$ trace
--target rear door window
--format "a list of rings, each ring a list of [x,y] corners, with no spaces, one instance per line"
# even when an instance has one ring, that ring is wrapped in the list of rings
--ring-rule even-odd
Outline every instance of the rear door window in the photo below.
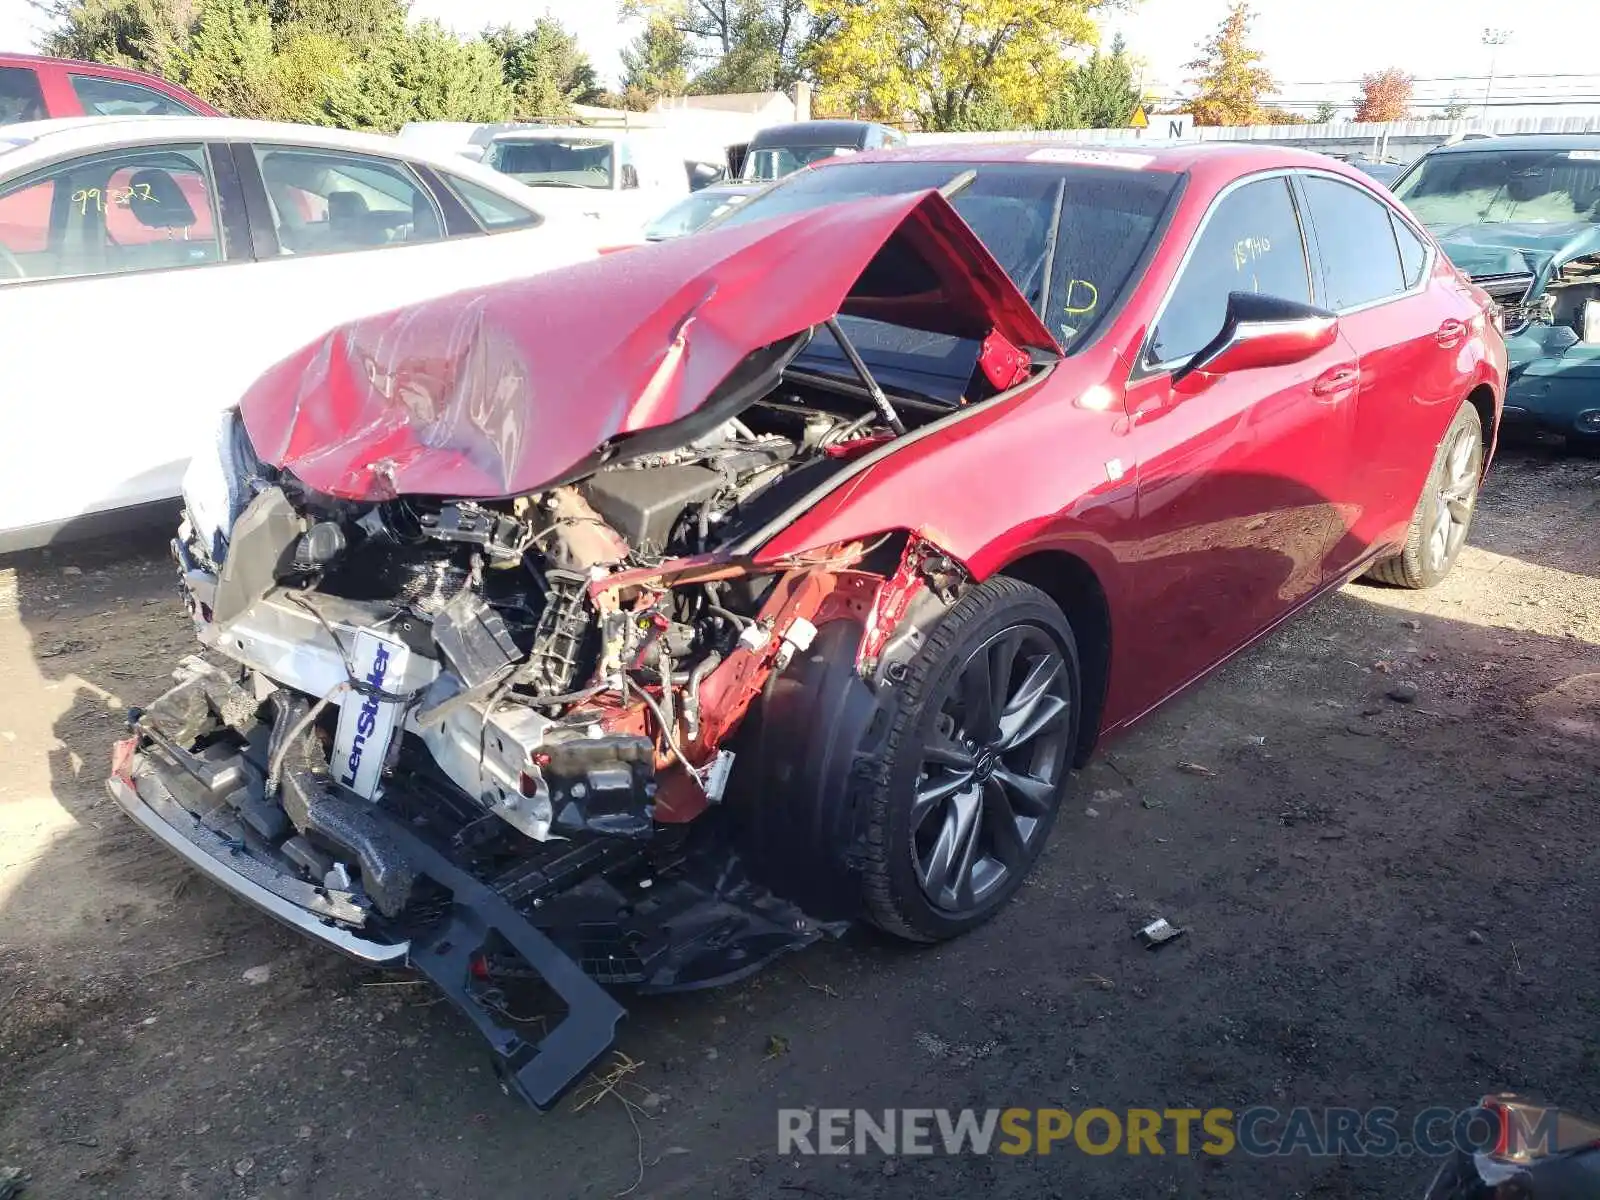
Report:
[[[204,265],[223,259],[216,221],[214,179],[203,146],[189,144],[132,148],[87,156],[54,165],[0,189],[0,286],[35,280],[105,275]]]
[[[154,88],[131,82],[92,75],[69,73],[68,78],[86,115],[129,115],[150,116],[173,115],[198,115],[195,109]]]
[[[377,249],[439,241],[445,236],[441,215],[426,188],[403,162],[375,156],[295,146],[259,145],[253,147],[271,204],[278,243],[282,254],[305,255]]]
[[[1388,206],[1355,186],[1323,176],[1305,176],[1302,181],[1316,234],[1325,287],[1324,307],[1339,312],[1396,296],[1408,290]]]
[[[1310,283],[1305,246],[1286,177],[1274,177],[1245,184],[1224,196],[1212,211],[1157,324],[1148,358],[1151,363],[1168,364],[1187,361],[1212,341],[1223,328],[1230,292],[1252,292],[1305,303],[1310,301]]]
[[[45,119],[47,113],[37,73],[30,68],[14,67],[0,67],[0,125]]]

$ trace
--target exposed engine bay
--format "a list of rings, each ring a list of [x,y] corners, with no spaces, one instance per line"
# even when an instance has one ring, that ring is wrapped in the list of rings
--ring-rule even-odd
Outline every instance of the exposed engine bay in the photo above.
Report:
[[[1536,326],[1558,332],[1553,352],[1577,343],[1600,344],[1600,256],[1586,256],[1568,261],[1555,270],[1548,283],[1533,296],[1529,295],[1536,281],[1532,274],[1486,276],[1475,279],[1495,300],[1501,309],[1504,332],[1510,337]]]
[[[783,509],[820,480],[893,435],[876,417],[828,415],[791,396],[759,405],[742,420],[735,419],[680,449],[625,459],[568,484],[497,503],[405,497],[369,505],[321,496],[255,461],[241,464],[251,495],[228,535],[187,523],[179,548],[203,642],[342,715],[326,748],[337,781],[364,798],[374,799],[410,739],[420,742],[444,776],[506,826],[538,842],[583,831],[645,837],[655,822],[685,822],[722,797],[732,755],[717,748],[756,693],[741,675],[780,668],[809,645],[840,574],[862,563],[866,546],[837,547],[793,573],[759,573],[693,564]]]
[[[176,554],[205,656],[184,659],[172,690],[134,717],[112,789],[130,813],[168,841],[170,827],[254,888],[259,906],[369,962],[409,961],[427,972],[488,1034],[513,1089],[543,1107],[608,1043],[621,1010],[597,982],[664,991],[723,983],[844,926],[822,894],[839,862],[812,861],[763,822],[801,819],[772,802],[723,812],[746,714],[799,657],[822,684],[798,683],[808,701],[854,715],[826,737],[855,747],[873,710],[872,682],[896,651],[891,636],[915,600],[942,612],[964,578],[951,560],[914,536],[893,532],[764,565],[726,551],[898,436],[877,402],[802,386],[778,391],[684,447],[629,456],[537,493],[490,502],[412,496],[365,503],[324,496],[259,461],[236,413],[217,432],[216,455],[193,468]],[[566,1055],[510,1037],[494,1017],[506,978],[549,982],[571,1014],[558,1029],[586,1049]],[[843,807],[848,755],[806,785]],[[951,411],[902,399],[901,430]],[[752,860],[754,872],[731,849],[753,837]],[[750,765],[755,777],[789,770],[770,761]]]

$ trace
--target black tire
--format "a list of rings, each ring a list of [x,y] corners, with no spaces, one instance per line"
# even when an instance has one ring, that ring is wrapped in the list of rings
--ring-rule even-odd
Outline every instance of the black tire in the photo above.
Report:
[[[1079,723],[1081,684],[1075,635],[1058,607],[1040,590],[1002,575],[972,588],[943,618],[908,665],[876,775],[867,791],[868,831],[862,880],[864,909],[870,921],[885,932],[913,941],[930,942],[956,937],[993,916],[1019,888],[1045,845],[1069,783]],[[980,669],[989,683],[991,720],[982,713]],[[952,785],[959,787],[938,805],[928,798]],[[975,737],[987,726],[994,737],[978,746]],[[968,813],[966,842],[961,842],[961,813]],[[947,860],[952,869],[947,880],[937,866]],[[993,681],[1003,675],[998,706]],[[970,759],[970,773],[956,760]]]
[[[1424,589],[1434,587],[1449,574],[1469,533],[1483,471],[1483,444],[1481,420],[1473,405],[1464,401],[1440,442],[1408,528],[1403,551],[1374,565],[1367,573],[1371,579],[1407,589]]]

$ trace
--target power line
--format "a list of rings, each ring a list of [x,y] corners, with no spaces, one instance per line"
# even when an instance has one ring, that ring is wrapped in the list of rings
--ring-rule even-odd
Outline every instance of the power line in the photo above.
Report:
[[[1600,72],[1564,73],[1529,73],[1521,74],[1496,72],[1495,78],[1500,80],[1594,78],[1600,77]],[[1366,81],[1362,78],[1350,79],[1308,80],[1289,80],[1283,82],[1290,86],[1359,86]],[[1486,74],[1430,77],[1410,76],[1412,83],[1435,82],[1486,82],[1490,76]]]

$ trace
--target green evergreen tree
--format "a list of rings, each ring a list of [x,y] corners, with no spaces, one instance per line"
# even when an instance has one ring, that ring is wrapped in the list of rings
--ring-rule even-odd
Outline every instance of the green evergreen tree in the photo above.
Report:
[[[190,44],[176,56],[183,82],[195,93],[232,116],[273,120],[283,115],[274,61],[272,29],[265,9],[247,0],[201,0]]]
[[[434,22],[422,22],[401,37],[378,43],[354,68],[332,82],[324,109],[334,123],[350,128],[394,131],[408,121],[440,120],[489,122],[507,120],[512,110],[513,94],[503,75],[501,61],[493,47],[481,39],[464,42]]]
[[[408,0],[269,0],[269,13],[273,26],[286,38],[301,33],[311,32],[327,36],[358,50],[404,35],[409,7]]]
[[[54,26],[42,41],[43,53],[147,71],[165,77],[177,75],[175,60],[188,41],[194,6],[191,0],[31,0],[34,8]]]
[[[604,97],[595,70],[575,37],[555,17],[542,17],[526,32],[506,27],[485,31],[483,39],[500,56],[503,78],[515,95],[515,109],[519,116],[561,116],[569,113],[574,104],[596,104]]]
[[[687,38],[668,21],[658,14],[651,14],[644,30],[621,55],[623,68],[622,85],[624,100],[628,107],[642,110],[661,97],[682,95],[687,90],[691,52]]]

